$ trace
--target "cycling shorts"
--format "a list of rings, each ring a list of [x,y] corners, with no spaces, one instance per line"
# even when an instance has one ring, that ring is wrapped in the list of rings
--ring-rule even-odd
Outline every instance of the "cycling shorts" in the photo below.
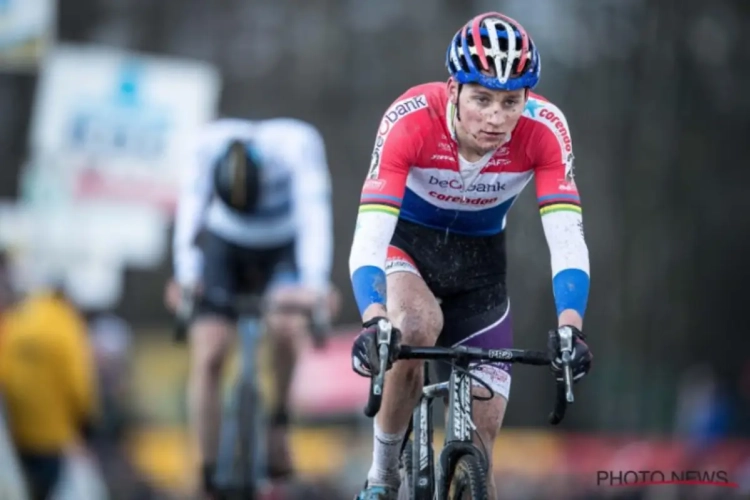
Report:
[[[196,305],[196,317],[207,315],[218,315],[233,321],[237,321],[238,315],[235,305],[236,298],[241,295],[261,295],[274,286],[297,283],[298,277],[295,255],[295,245],[293,241],[277,247],[262,249],[246,248],[230,242],[209,231],[205,231],[201,234],[200,243],[203,253],[202,293]]]
[[[410,272],[421,277],[440,303],[444,319],[443,328],[436,345],[449,347],[461,345],[495,349],[511,348],[513,336],[509,300],[506,287],[505,233],[480,237],[459,235],[448,231],[429,228],[403,220],[399,220],[389,248],[386,264],[386,275],[398,272]],[[474,373],[507,400],[510,388],[510,365],[505,362],[479,366]],[[447,380],[450,373],[450,365],[438,361],[435,366],[439,381]]]

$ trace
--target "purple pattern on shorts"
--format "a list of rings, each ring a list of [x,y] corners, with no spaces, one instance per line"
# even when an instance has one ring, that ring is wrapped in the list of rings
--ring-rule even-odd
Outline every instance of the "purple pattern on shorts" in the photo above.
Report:
[[[490,328],[480,334],[476,334],[458,344],[472,347],[477,347],[487,349],[507,349],[512,348],[513,344],[512,321],[512,315],[509,309],[506,314],[499,323],[495,324]],[[492,363],[491,366],[497,366],[510,374],[510,363]]]

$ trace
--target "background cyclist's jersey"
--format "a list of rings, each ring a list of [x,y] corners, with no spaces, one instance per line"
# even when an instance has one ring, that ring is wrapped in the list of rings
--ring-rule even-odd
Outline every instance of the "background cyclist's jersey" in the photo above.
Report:
[[[319,290],[328,285],[332,261],[332,223],[329,170],[327,165],[324,142],[316,128],[309,124],[295,119],[279,118],[261,121],[250,121],[235,119],[220,119],[206,126],[197,139],[190,163],[186,165],[185,178],[178,205],[173,246],[176,280],[182,284],[193,284],[199,279],[202,269],[202,254],[194,242],[201,229],[206,229],[232,243],[251,249],[275,248],[295,240],[297,264],[302,284]],[[213,194],[213,170],[219,157],[231,141],[237,139],[252,142],[260,158],[261,180],[259,207],[255,214],[241,215],[231,209]]]
[[[450,102],[446,83],[435,82],[413,87],[394,102],[384,115],[377,133],[369,172],[362,191],[358,219],[350,257],[350,269],[355,296],[361,312],[370,304],[385,302],[384,267],[388,246],[399,218],[444,232],[480,237],[498,234],[505,229],[507,212],[531,178],[535,178],[537,196],[544,229],[551,255],[554,290],[558,311],[574,309],[583,315],[588,295],[589,281],[588,251],[584,239],[579,195],[573,177],[573,154],[570,132],[564,115],[555,105],[531,92],[522,116],[507,142],[474,163],[460,158],[453,128],[454,107]]]

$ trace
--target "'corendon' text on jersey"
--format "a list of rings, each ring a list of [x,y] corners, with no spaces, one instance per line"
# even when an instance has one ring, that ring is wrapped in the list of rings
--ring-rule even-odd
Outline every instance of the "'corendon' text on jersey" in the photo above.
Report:
[[[571,140],[565,125],[561,119],[551,111],[547,109],[543,109],[540,113],[540,117],[541,117],[551,122],[560,133],[562,137],[562,141],[564,145],[566,152],[570,153],[572,150]]]

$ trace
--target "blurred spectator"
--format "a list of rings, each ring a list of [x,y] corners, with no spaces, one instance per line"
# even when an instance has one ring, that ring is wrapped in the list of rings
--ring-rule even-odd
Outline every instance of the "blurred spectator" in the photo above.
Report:
[[[730,411],[729,401],[721,389],[712,368],[707,365],[702,364],[691,367],[684,373],[678,395],[678,400],[676,420],[676,431],[679,436],[685,438],[693,452],[700,454],[705,452],[707,448],[726,436],[729,429]]]
[[[0,250],[0,315],[11,306],[14,296],[11,284],[10,271],[8,265],[7,252]]]
[[[126,448],[127,434],[133,424],[130,409],[131,354],[132,332],[130,326],[124,319],[108,312],[94,316],[89,325],[89,333],[93,349],[100,390],[101,424],[92,438],[92,447],[99,463],[112,500],[145,500],[156,497],[154,491],[130,461]]]
[[[66,456],[73,449],[86,449],[81,445],[91,431],[96,414],[96,386],[84,321],[72,303],[59,291],[44,291],[34,293],[8,311],[3,319],[3,334],[0,340],[0,389],[4,398],[9,432],[18,452],[20,462],[29,487],[32,500],[48,498],[60,481]]]

